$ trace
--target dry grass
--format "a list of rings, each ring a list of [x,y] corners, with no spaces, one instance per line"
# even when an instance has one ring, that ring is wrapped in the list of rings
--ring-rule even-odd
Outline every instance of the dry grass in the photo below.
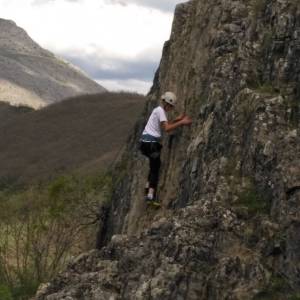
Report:
[[[0,106],[0,166],[0,187],[6,184],[19,183],[29,183],[37,180],[47,180],[64,173],[80,169],[84,170],[89,169],[100,170],[110,165],[126,141],[127,137],[144,106],[145,97],[137,94],[123,93],[103,93],[105,94],[83,96],[66,100],[37,111],[24,111],[9,107],[4,104]]]

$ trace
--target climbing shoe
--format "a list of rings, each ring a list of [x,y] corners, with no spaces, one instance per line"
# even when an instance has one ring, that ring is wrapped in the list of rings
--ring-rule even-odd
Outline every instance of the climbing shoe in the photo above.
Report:
[[[154,199],[152,196],[151,198],[148,194],[144,196],[146,197],[144,198],[147,203],[153,201]]]
[[[148,200],[147,202],[148,206],[155,208],[160,208],[161,206],[160,202],[156,200]]]

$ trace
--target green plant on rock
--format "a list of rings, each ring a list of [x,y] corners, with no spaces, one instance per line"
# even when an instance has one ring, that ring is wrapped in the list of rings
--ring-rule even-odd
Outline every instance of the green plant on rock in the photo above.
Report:
[[[294,296],[288,296],[291,290],[291,288],[286,279],[282,276],[278,274],[273,274],[275,275],[272,275],[267,286],[266,286],[252,299],[255,300],[272,300],[285,299],[289,300],[293,299]]]
[[[292,130],[298,128],[300,120],[300,101],[296,99],[294,99],[290,101],[286,101],[286,108],[288,112],[287,119],[288,117],[288,123]]]
[[[269,52],[269,51],[271,47],[273,40],[274,35],[273,34],[271,31],[266,31],[263,37],[262,45],[262,49],[265,55],[266,54]]]
[[[275,88],[271,82],[265,82],[263,83],[258,85],[257,89],[256,87],[256,92],[263,94],[272,95],[277,96],[275,95],[279,95],[279,91]]]
[[[0,299],[3,300],[13,300],[13,297],[11,293],[10,289],[7,285],[3,284],[0,284]]]
[[[289,296],[288,300],[300,300],[300,293],[296,293],[296,294]]]
[[[268,214],[270,210],[270,206],[268,202],[259,194],[254,186],[255,185],[251,185],[238,194],[238,200],[235,205],[239,205],[247,208],[247,210],[250,214],[251,215],[264,214]]]
[[[244,229],[242,234],[242,238],[246,245],[251,248],[253,246],[257,243],[259,234],[257,230],[253,224],[248,224],[245,229]]]
[[[115,185],[123,181],[123,179],[127,177],[128,173],[128,164],[129,160],[128,157],[124,156],[123,156],[121,160],[117,163],[114,169],[112,176],[114,182],[114,186]]]
[[[22,113],[26,113],[33,112],[36,110],[32,108],[32,107],[24,105],[19,105],[15,107],[12,108],[14,109],[18,112]]]
[[[0,191],[9,192],[19,191],[23,189],[23,186],[19,184],[18,185],[17,179],[16,177],[12,177],[6,176],[8,177],[1,177],[0,180]]]

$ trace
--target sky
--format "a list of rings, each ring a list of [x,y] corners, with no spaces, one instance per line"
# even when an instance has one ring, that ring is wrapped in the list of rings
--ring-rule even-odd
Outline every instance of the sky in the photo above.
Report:
[[[151,87],[153,78],[161,57],[164,42],[169,39],[175,6],[179,3],[186,2],[186,0],[20,0],[0,0],[0,18],[13,20],[21,27],[40,45],[84,70],[88,75],[109,90],[128,90],[146,94]]]

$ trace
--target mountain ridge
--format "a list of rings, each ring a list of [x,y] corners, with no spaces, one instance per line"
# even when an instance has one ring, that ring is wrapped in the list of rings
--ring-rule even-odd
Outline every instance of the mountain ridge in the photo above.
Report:
[[[56,56],[49,51],[44,49],[31,39],[24,29],[17,26],[15,22],[2,19],[0,21],[0,100],[15,105],[26,105],[37,108],[74,96],[82,94],[96,94],[106,91],[103,87],[91,79],[82,71],[77,67],[72,66],[72,64]]]
[[[78,96],[49,105],[39,110],[34,110],[27,107],[14,107],[0,102],[0,162],[1,166],[0,175],[0,183],[15,185],[28,185],[38,181],[44,182],[52,178],[74,172],[85,174],[103,171],[112,164],[120,152],[133,125],[137,116],[141,111],[144,105],[144,96],[130,93],[100,93],[102,94]]]

